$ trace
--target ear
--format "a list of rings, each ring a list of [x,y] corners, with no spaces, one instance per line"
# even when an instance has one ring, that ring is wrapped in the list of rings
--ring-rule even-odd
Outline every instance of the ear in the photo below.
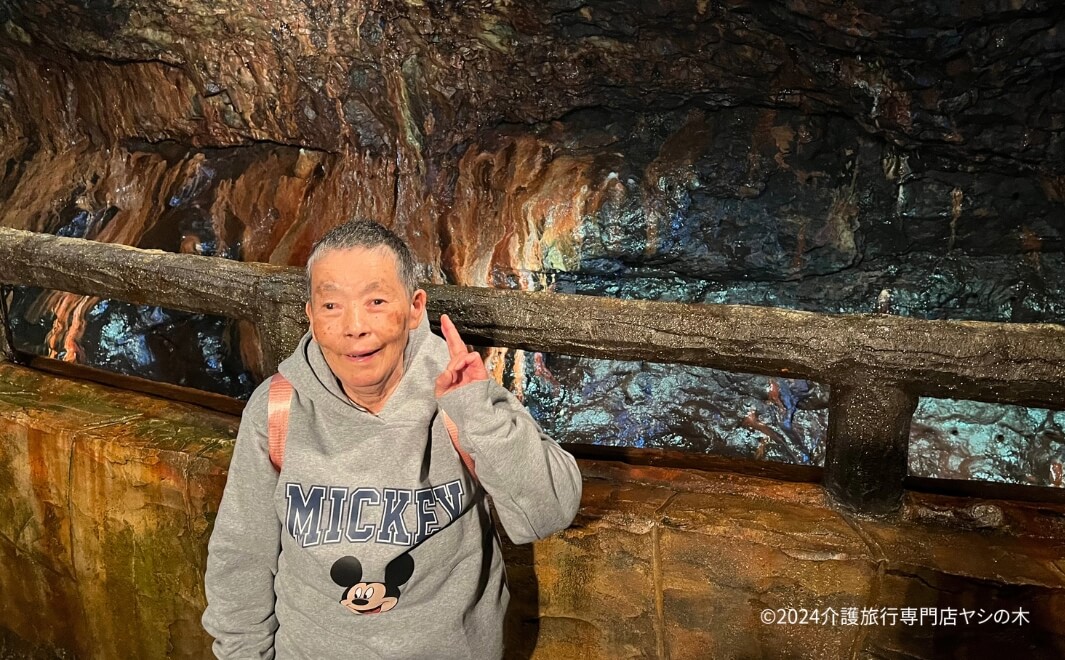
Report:
[[[309,329],[312,335],[312,338],[316,339],[314,331],[314,322],[313,317],[311,311],[312,310],[310,301],[308,301],[305,306],[305,313],[308,319]]]
[[[345,587],[351,587],[361,582],[362,572],[361,564],[357,558],[352,556],[346,556],[337,560],[332,566],[330,574],[334,582],[339,585]]]
[[[406,583],[412,575],[414,570],[414,561],[408,552],[398,556],[391,561],[386,568],[385,575],[385,583],[390,588],[396,588]]]
[[[424,315],[427,302],[427,293],[422,289],[417,289],[414,294],[411,300],[409,323],[408,328],[412,330],[418,327]]]

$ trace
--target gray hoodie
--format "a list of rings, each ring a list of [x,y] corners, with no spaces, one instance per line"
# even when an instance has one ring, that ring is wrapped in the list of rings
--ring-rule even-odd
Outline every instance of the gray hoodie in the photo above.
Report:
[[[209,548],[205,583],[208,605],[202,620],[218,658],[360,658],[493,658],[501,658],[503,618],[510,598],[498,536],[489,513],[487,493],[509,538],[525,544],[567,527],[575,517],[583,489],[575,459],[547,436],[514,395],[491,379],[468,384],[436,399],[434,382],[450,360],[445,340],[431,332],[425,315],[404,349],[404,376],[377,415],[350,401],[328,366],[317,343],[308,334],[278,369],[294,386],[283,466],[279,475],[269,460],[267,437],[268,380],[256,389],[245,408]],[[457,424],[461,444],[475,461],[476,481],[464,467],[447,434],[438,406]]]

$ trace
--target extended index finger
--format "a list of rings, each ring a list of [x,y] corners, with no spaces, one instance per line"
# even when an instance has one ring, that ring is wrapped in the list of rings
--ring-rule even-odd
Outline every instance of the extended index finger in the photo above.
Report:
[[[454,357],[468,353],[466,346],[456,328],[448,315],[444,314],[441,317],[441,329],[448,346],[450,355]]]

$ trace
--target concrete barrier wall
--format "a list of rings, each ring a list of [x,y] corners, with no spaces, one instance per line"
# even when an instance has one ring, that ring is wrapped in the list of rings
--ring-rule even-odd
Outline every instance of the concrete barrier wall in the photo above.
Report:
[[[880,522],[844,515],[831,508],[818,485],[784,483],[729,474],[581,461],[586,486],[580,515],[571,528],[539,543],[505,548],[513,599],[507,625],[508,658],[701,658],[984,657],[991,653],[1021,653],[1029,657],[1065,657],[1065,508],[910,495],[900,520]],[[210,639],[200,628],[206,548],[238,422],[235,417],[2,364],[0,378],[0,658],[210,658]],[[762,616],[802,618],[806,624],[763,624]],[[954,624],[929,625],[930,614],[948,615],[954,610]],[[906,607],[925,614],[925,625],[909,625]],[[895,624],[869,620],[872,612],[895,617]]]

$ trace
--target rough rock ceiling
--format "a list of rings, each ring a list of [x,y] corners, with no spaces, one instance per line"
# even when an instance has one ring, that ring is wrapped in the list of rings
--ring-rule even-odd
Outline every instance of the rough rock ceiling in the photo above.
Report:
[[[229,145],[261,140],[337,152],[354,145],[413,158],[442,155],[473,138],[483,127],[552,121],[588,107],[640,114],[689,106],[797,108],[808,114],[843,114],[891,143],[923,149],[965,167],[996,167],[1008,172],[1065,173],[1065,85],[1060,84],[1065,56],[1065,7],[1050,1],[950,2],[794,1],[668,2],[378,2],[324,1],[225,2],[185,0],[107,1],[15,0],[0,10],[9,40],[48,45],[79,57],[157,67],[173,88],[195,98],[187,126],[171,125],[141,136],[204,145]]]

